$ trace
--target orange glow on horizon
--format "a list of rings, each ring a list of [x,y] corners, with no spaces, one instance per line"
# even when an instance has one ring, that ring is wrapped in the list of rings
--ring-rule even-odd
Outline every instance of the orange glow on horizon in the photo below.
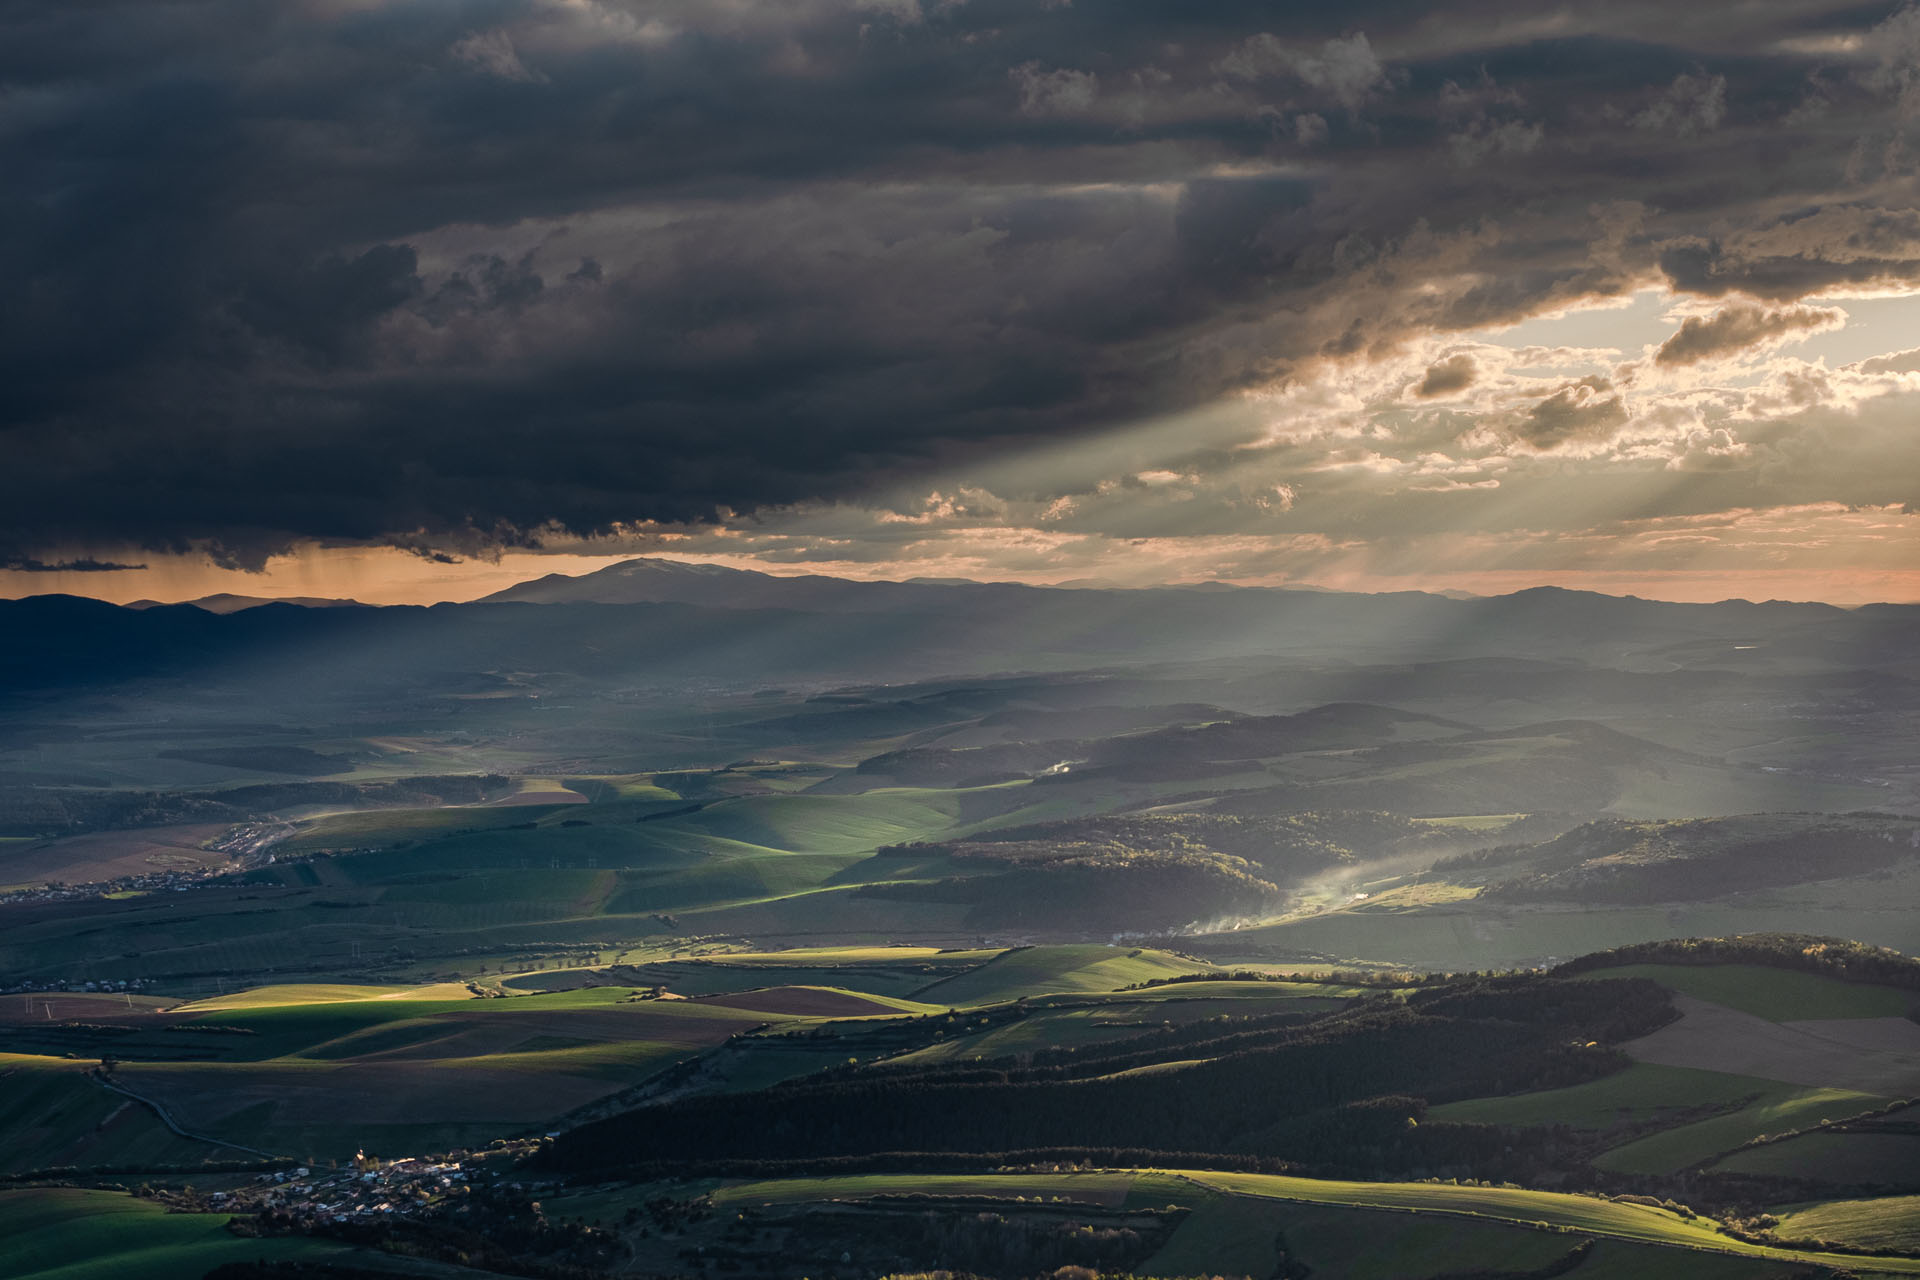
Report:
[[[1774,569],[1701,568],[1660,571],[1597,568],[1437,569],[1430,573],[1377,573],[1361,568],[1230,576],[1178,571],[1157,579],[1111,580],[1092,564],[1000,570],[971,556],[888,561],[811,561],[804,564],[767,562],[748,554],[698,555],[656,551],[595,554],[509,552],[494,560],[469,560],[448,566],[390,548],[317,548],[271,561],[262,573],[225,569],[187,557],[133,556],[145,569],[108,572],[0,572],[0,599],[64,593],[124,604],[143,600],[176,603],[222,593],[263,598],[350,599],[377,605],[418,605],[469,601],[549,574],[584,575],[639,556],[759,571],[776,576],[816,575],[878,581],[924,577],[1055,585],[1062,583],[1131,586],[1226,581],[1246,586],[1298,587],[1355,592],[1429,591],[1496,595],[1545,586],[1680,602],[1711,602],[1728,599],[1821,601],[1838,605],[1920,602],[1920,568]]]

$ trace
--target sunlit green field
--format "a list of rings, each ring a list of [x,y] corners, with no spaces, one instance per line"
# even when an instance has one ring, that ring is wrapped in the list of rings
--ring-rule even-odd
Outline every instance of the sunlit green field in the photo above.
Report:
[[[1787,1133],[1831,1121],[1841,1120],[1885,1105],[1890,1100],[1846,1090],[1774,1085],[1760,1094],[1754,1102],[1732,1113],[1682,1125],[1607,1151],[1593,1161],[1597,1167],[1617,1172],[1656,1174],[1672,1173],[1736,1150],[1757,1138]]]
[[[1867,1249],[1893,1249],[1920,1253],[1920,1194],[1884,1198],[1816,1203],[1775,1212],[1780,1222],[1774,1233],[1783,1239],[1829,1242]]]
[[[1440,1120],[1518,1126],[1563,1124],[1580,1129],[1604,1130],[1619,1126],[1647,1122],[1687,1108],[1743,1104],[1753,1098],[1792,1088],[1775,1082],[1706,1070],[1640,1063],[1588,1083],[1565,1088],[1453,1102],[1433,1108],[1429,1115]]]
[[[1747,1244],[1665,1209],[1559,1193],[1437,1183],[1355,1183],[1253,1174],[1130,1170],[1062,1173],[879,1174],[682,1185],[677,1194],[707,1191],[722,1209],[917,1195],[981,1197],[1036,1205],[1076,1203],[1138,1208],[1178,1205],[1193,1211],[1143,1271],[1155,1276],[1274,1274],[1283,1241],[1287,1257],[1329,1275],[1379,1280],[1432,1274],[1435,1258],[1459,1273],[1527,1273],[1587,1251],[1573,1275],[1611,1277],[1726,1277],[1788,1277],[1809,1263],[1840,1266],[1860,1275],[1920,1275],[1920,1259],[1859,1259]],[[549,1209],[570,1216],[615,1218],[623,1207],[659,1190],[642,1186],[554,1197]]]
[[[945,1011],[908,1000],[839,988],[790,984],[701,999],[636,999],[633,986],[599,986],[482,1000],[461,984],[396,987],[279,984],[153,1011],[128,1010],[121,1031],[99,1042],[120,1059],[115,1076],[124,1087],[161,1103],[189,1133],[303,1158],[348,1156],[358,1147],[388,1151],[447,1149],[535,1128],[756,1028],[840,1018],[888,1019]],[[49,1055],[80,1032],[25,1020],[7,1030],[15,1041],[50,1037],[48,1054],[0,1055],[0,1140],[9,1166],[122,1164],[141,1159],[187,1164],[233,1156],[231,1150],[168,1135],[149,1112],[85,1077],[82,1063]]]
[[[1040,947],[1009,951],[985,965],[921,991],[920,998],[958,1006],[986,1004],[1049,993],[1114,991],[1121,987],[1180,974],[1206,971],[1210,966],[1158,951],[1135,949],[1126,952],[1102,945]]]
[[[1189,1175],[1205,1185],[1239,1194],[1361,1207],[1406,1209],[1542,1224],[1550,1228],[1589,1232],[1618,1239],[1788,1261],[1813,1255],[1747,1244],[1717,1233],[1705,1222],[1687,1220],[1667,1210],[1557,1193],[1506,1188],[1425,1183],[1347,1183],[1263,1175],[1208,1172]],[[1857,1268],[1897,1274],[1920,1274],[1920,1258],[1852,1263]]]

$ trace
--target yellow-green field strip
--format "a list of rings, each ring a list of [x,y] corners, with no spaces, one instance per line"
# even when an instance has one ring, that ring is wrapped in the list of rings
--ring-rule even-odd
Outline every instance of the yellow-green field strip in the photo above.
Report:
[[[1807,1252],[1755,1245],[1720,1234],[1702,1221],[1689,1221],[1667,1210],[1561,1193],[1505,1188],[1426,1183],[1370,1183],[1329,1181],[1274,1175],[1187,1171],[1181,1175],[1203,1187],[1239,1195],[1348,1207],[1438,1213],[1537,1225],[1650,1244],[1681,1247],[1781,1261],[1817,1263],[1869,1274],[1920,1275],[1920,1258],[1889,1258]]]
[[[1668,1210],[1565,1193],[1438,1183],[1373,1183],[1206,1171],[1154,1170],[1158,1174],[1180,1178],[1208,1192],[1324,1206],[1449,1216],[1584,1234],[1638,1243],[1793,1263],[1815,1263],[1865,1275],[1920,1275],[1920,1258],[1873,1257],[1805,1251],[1752,1244],[1719,1233],[1705,1220],[1689,1220]],[[719,1204],[785,1204],[903,1194],[958,1195],[1108,1202],[1134,1175],[1112,1170],[1048,1174],[994,1173],[959,1175],[894,1174],[791,1179],[735,1184],[714,1189],[713,1198]]]

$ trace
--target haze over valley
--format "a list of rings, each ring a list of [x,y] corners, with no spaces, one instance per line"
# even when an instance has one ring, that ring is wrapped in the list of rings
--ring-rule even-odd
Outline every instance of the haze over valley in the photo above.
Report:
[[[1731,5],[1078,0],[10,0],[0,4],[0,1272],[0,1280],[1775,1280],[1920,1276],[1920,6],[1777,0]]]

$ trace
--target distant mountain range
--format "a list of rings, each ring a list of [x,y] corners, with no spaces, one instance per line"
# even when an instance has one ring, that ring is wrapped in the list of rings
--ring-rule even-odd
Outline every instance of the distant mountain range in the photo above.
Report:
[[[726,608],[773,608],[820,612],[877,612],[903,609],[928,612],[969,612],[987,601],[1107,597],[1166,598],[1168,594],[1283,599],[1313,596],[1370,599],[1477,601],[1490,598],[1457,591],[1368,593],[1343,592],[1315,586],[1268,588],[1218,582],[1131,588],[1088,582],[1043,586],[949,578],[865,581],[817,575],[781,576],[723,566],[642,557],[579,576],[552,574],[526,581],[484,597],[474,603],[595,604],[683,603]],[[1557,598],[1615,602],[1620,607],[1647,606],[1659,609],[1765,610],[1773,618],[1796,616],[1809,620],[1846,612],[1828,604],[1730,601],[1715,605],[1679,605],[1542,586],[1497,599]]]
[[[1373,594],[1206,585],[1126,589],[1045,587],[1003,583],[865,582],[638,559],[579,577],[551,575],[472,603],[350,608],[341,601],[266,601],[226,595],[178,605],[119,606],[61,595],[0,602],[0,686],[15,688],[195,673],[210,678],[229,664],[309,684],[330,679],[364,687],[441,685],[455,673],[552,672],[646,684],[695,678],[745,683],[802,680],[892,681],[964,673],[1088,669],[1127,663],[1262,658],[1337,664],[1529,659],[1656,672],[1686,668],[1775,674],[1883,666],[1905,672],[1920,652],[1920,606],[1871,605],[1850,611],[1819,603],[1680,604],[1549,588],[1468,600],[1414,591]]]
[[[280,604],[309,608],[364,607],[361,602],[352,599],[309,597],[260,597],[223,593],[219,593],[177,603],[217,614],[229,614],[266,605]],[[123,606],[135,610],[169,607],[169,603],[144,599]]]
[[[915,579],[904,581],[864,581],[816,575],[781,576],[717,565],[637,558],[580,576],[553,574],[516,585],[483,598],[478,603],[591,604],[682,603],[724,608],[771,608],[818,612],[969,612],[989,600],[1029,599],[1069,592],[1086,595],[1119,593],[1129,589],[1094,585],[1044,587],[955,579]],[[1208,584],[1208,590],[1241,590],[1221,584]],[[1147,589],[1191,591],[1204,588],[1174,587]]]

